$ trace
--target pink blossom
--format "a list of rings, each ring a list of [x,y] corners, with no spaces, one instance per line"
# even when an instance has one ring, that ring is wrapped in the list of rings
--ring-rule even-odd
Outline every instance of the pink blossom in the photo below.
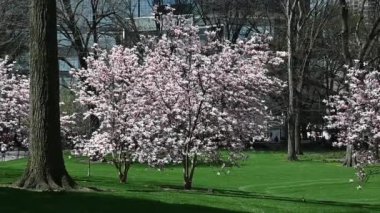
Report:
[[[14,69],[14,64],[7,61],[7,58],[3,59],[0,59],[0,146],[2,142],[12,146],[27,145],[28,139],[28,130],[29,96],[29,81],[27,76],[21,74]]]
[[[339,146],[346,145],[352,145],[354,148],[354,156],[357,162],[358,176],[360,180],[364,180],[366,178],[364,170],[364,167],[375,162],[375,154],[374,150],[378,149],[378,142],[380,126],[380,95],[380,72],[377,70],[368,70],[352,68],[348,69],[347,79],[348,89],[337,95],[331,96],[327,102],[327,106],[331,108],[330,114],[325,118],[329,128],[339,130],[337,140],[335,144]]]

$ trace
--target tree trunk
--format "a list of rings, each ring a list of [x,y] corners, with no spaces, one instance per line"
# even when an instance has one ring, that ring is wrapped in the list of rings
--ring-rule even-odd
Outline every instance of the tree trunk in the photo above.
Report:
[[[128,173],[123,173],[125,174],[119,174],[119,179],[120,183],[125,184],[127,183],[128,177]]]
[[[131,162],[129,160],[121,158],[122,159],[114,159],[113,162],[118,172],[119,182],[123,184],[126,184],[128,180],[128,172],[130,168],[131,164]]]
[[[294,73],[293,67],[293,40],[292,35],[293,19],[295,3],[289,0],[287,2],[287,38],[288,60],[288,85],[289,95],[288,118],[288,160],[292,161],[297,159],[295,151],[295,121],[294,100],[294,87],[293,78],[294,80],[293,71]]]
[[[182,158],[184,158],[183,167],[184,165],[184,189],[187,190],[191,190],[192,188],[192,183],[194,172],[196,165],[197,159],[197,155],[193,155],[195,156],[191,159],[188,155],[186,155]]]
[[[379,139],[375,139],[374,148],[373,146],[374,152],[374,157],[377,163],[379,160]]]
[[[297,98],[296,102],[296,106],[295,123],[295,151],[297,155],[303,155],[301,144],[301,134],[300,129],[301,131],[300,118],[301,109],[300,104],[300,98]]]
[[[301,134],[302,138],[307,140],[308,138],[307,130],[307,126],[304,124],[302,125],[301,126]]]
[[[60,134],[59,94],[59,79],[57,49],[56,1],[46,0],[32,0],[30,26],[30,67],[31,71],[30,82],[30,100],[31,104],[30,125],[30,150],[31,154],[25,171],[17,186],[24,188],[42,190],[52,190],[73,189],[76,185],[67,172],[64,163]]]
[[[288,160],[291,161],[297,160],[295,149],[295,123],[294,114],[292,115],[289,114],[288,123]]]
[[[125,184],[127,183],[128,179],[128,172],[130,167],[130,163],[126,163],[124,166],[124,170],[121,170],[121,172],[119,172],[119,179],[120,183]]]
[[[19,159],[20,153],[20,147],[17,147],[17,150],[16,159]]]
[[[349,40],[350,35],[349,20],[349,7],[346,0],[341,0],[339,1],[341,8],[341,23],[342,37],[341,44],[344,57],[347,64],[348,65],[351,67],[352,67],[352,59],[349,47],[350,38]]]
[[[185,180],[184,187],[185,190],[191,190],[192,188],[192,180]]]
[[[343,163],[343,165],[347,167],[351,167],[355,166],[356,162],[355,158],[353,156],[353,146],[351,145],[347,145],[346,150],[346,155],[345,159]]]
[[[299,119],[300,119],[299,113],[296,113],[295,124],[295,151],[297,155],[303,155],[303,153],[301,145],[300,127],[300,123]]]
[[[349,20],[349,7],[346,0],[340,0],[339,3],[340,3],[341,15],[341,23],[342,37],[341,44],[344,57],[346,64],[352,67],[353,65],[352,59],[349,47],[349,43],[350,39],[349,40],[350,35]],[[343,163],[344,166],[351,167],[354,165],[354,161],[352,156],[353,152],[353,148],[352,145],[347,145],[346,150],[346,155],[345,159]]]
[[[87,176],[90,177],[91,175],[91,157],[88,157],[88,171]]]

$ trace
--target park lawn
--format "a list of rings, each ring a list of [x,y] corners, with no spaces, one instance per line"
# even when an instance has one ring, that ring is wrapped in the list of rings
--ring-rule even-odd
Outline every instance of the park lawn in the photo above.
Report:
[[[125,185],[119,184],[113,166],[105,163],[96,163],[92,165],[92,176],[87,178],[87,164],[83,160],[66,156],[66,165],[70,173],[81,186],[94,187],[101,190],[100,192],[70,192],[46,193],[25,191],[4,187],[0,188],[0,206],[1,212],[127,212],[262,212],[380,212],[380,175],[375,175],[364,185],[362,190],[356,190],[357,183],[350,183],[350,179],[356,180],[353,169],[343,167],[338,163],[328,163],[323,160],[333,158],[342,154],[333,152],[325,153],[308,153],[297,162],[287,162],[285,153],[261,152],[251,152],[248,159],[238,168],[225,169],[221,172],[218,167],[208,166],[202,166],[196,169],[193,185],[195,190],[187,191],[182,190],[182,171],[180,167],[173,166],[161,171],[142,165],[133,165],[129,174],[129,183]],[[6,185],[15,181],[20,175],[25,167],[25,159],[0,163],[0,184]]]

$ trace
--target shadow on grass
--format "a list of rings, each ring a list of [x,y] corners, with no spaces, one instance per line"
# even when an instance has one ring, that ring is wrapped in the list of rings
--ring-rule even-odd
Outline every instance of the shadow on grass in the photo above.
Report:
[[[208,207],[183,204],[170,204],[156,201],[130,198],[125,198],[104,193],[92,193],[70,192],[35,192],[9,188],[0,188],[0,206],[1,212],[22,212],[26,213],[43,212],[52,212],[56,213],[63,212],[79,212],[83,213],[108,212],[183,212],[199,212],[222,213],[232,213],[232,211]]]
[[[258,199],[277,201],[293,202],[295,203],[323,205],[328,206],[347,207],[364,209],[371,210],[375,210],[380,211],[380,204],[373,204],[357,203],[334,201],[328,201],[307,199],[281,196],[270,195],[251,192],[247,192],[235,190],[211,189],[194,187],[193,190],[187,191],[183,190],[183,187],[175,185],[161,185],[163,190],[173,191],[186,193],[207,194],[214,196],[235,197],[241,198]],[[147,192],[155,192],[152,190],[147,190]],[[129,190],[132,191],[140,191],[138,190]]]

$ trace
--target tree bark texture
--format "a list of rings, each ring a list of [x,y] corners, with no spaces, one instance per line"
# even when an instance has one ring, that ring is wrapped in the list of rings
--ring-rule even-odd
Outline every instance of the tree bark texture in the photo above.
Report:
[[[192,188],[192,182],[195,169],[197,161],[197,157],[195,154],[192,158],[188,156],[190,155],[186,155],[182,157],[184,158],[183,162],[184,170],[183,169],[184,185],[184,189],[187,190],[191,190]]]
[[[354,65],[352,63],[350,50],[349,47],[349,34],[350,36],[349,27],[349,8],[347,3],[346,0],[340,0],[341,12],[341,20],[342,40],[342,49],[345,60],[348,65],[350,66]]]
[[[299,104],[300,100],[297,99],[296,104],[295,122],[295,142],[295,151],[297,155],[303,155],[301,143],[301,127],[300,123],[301,109]]]
[[[374,147],[374,151],[375,159],[378,163],[379,159],[379,139],[376,139],[375,143],[373,149]]]
[[[345,159],[343,163],[343,165],[347,167],[351,167],[355,166],[356,162],[356,161],[353,155],[353,146],[351,145],[347,145],[346,148],[346,154]]]
[[[30,76],[30,138],[30,157],[25,171],[17,186],[24,188],[40,190],[66,190],[73,189],[76,185],[65,169],[60,136],[59,92],[59,81],[57,41],[56,10],[56,1],[46,0],[31,0],[31,6],[30,29],[30,67],[31,71]]]
[[[123,184],[126,184],[128,180],[128,173],[131,166],[131,162],[129,160],[123,159],[115,159],[114,158],[113,163],[116,168],[118,172],[119,182]]]

